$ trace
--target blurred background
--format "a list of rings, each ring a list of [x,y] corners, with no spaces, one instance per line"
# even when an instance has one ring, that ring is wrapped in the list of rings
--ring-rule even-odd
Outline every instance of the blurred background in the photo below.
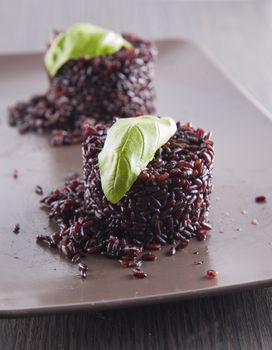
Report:
[[[272,72],[270,68],[272,60],[272,1],[267,0],[139,0],[17,0],[0,0],[0,53],[36,51],[42,51],[45,47],[45,42],[53,29],[64,28],[78,21],[89,21],[113,30],[132,32],[147,38],[172,37],[185,37],[193,40],[205,48],[223,65],[224,69],[261,102],[268,109],[272,112]]]

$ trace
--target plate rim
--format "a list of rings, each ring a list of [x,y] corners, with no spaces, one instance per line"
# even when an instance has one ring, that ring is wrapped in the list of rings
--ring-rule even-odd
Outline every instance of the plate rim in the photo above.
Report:
[[[211,297],[255,289],[259,289],[272,286],[272,277],[258,282],[254,281],[246,283],[219,287],[212,287],[207,289],[191,290],[182,293],[178,292],[170,293],[162,295],[156,295],[140,297],[136,299],[132,298],[128,298],[123,300],[119,299],[104,302],[88,302],[65,304],[58,304],[41,307],[19,308],[0,310],[0,319],[29,317],[64,313],[100,311],[123,309],[151,305],[157,305],[161,303],[175,302],[196,299],[206,298]]]

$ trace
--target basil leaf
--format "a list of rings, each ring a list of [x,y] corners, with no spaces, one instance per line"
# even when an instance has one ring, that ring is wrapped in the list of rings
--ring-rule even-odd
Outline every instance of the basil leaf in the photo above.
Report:
[[[133,46],[129,42],[124,39],[121,35],[87,23],[78,23],[67,29],[66,31],[59,34],[52,43],[45,56],[45,66],[50,76],[53,77],[62,66],[68,61],[72,59],[76,59],[80,57],[91,58],[102,55],[112,54],[124,47],[128,48]]]
[[[140,173],[154,157],[157,150],[168,141],[170,137],[174,135],[176,131],[176,124],[173,119],[167,117],[163,118],[159,118],[151,115],[145,115],[133,118],[123,118],[118,120],[109,130],[103,148],[98,157],[101,182],[103,191],[107,199],[112,203],[116,203],[128,192]]]

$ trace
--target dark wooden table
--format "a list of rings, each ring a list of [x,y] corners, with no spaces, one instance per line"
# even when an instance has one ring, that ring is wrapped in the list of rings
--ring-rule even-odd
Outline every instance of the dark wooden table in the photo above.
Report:
[[[272,71],[271,67],[272,47],[271,35],[272,21],[272,1],[260,0],[207,1],[159,0],[78,0],[69,3],[65,0],[52,1],[30,0],[26,2],[13,0],[0,2],[0,32],[8,35],[0,35],[0,52],[12,52],[40,50],[44,48],[45,39],[52,28],[62,28],[76,21],[91,21],[113,29],[131,31],[147,37],[187,36],[197,41],[209,50],[223,64],[224,68],[261,101],[272,112]],[[28,318],[0,320],[0,350],[79,349],[123,349],[127,350],[142,349],[190,349],[218,350],[233,349],[272,349],[272,288],[203,299],[185,301],[169,304],[135,308],[131,309],[46,316]]]
[[[176,303],[100,312],[89,312],[7,320],[0,320],[0,350],[7,350],[52,350],[63,349],[68,350],[103,349],[146,350],[155,349],[162,350],[189,349],[213,349],[220,350],[247,349],[251,350],[272,349],[272,288],[234,294],[180,302]]]

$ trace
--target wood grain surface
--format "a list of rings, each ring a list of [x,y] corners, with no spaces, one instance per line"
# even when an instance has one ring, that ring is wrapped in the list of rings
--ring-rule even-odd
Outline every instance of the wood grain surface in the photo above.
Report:
[[[272,24],[272,2],[268,0],[197,1],[169,0],[94,0],[46,0],[1,0],[0,5],[0,53],[42,50],[47,37],[52,28],[62,28],[76,21],[90,21],[120,31],[130,31],[146,37],[163,37],[180,36],[192,38],[204,47],[224,66],[226,71],[248,90],[267,108],[272,112],[272,42],[271,38]],[[21,319],[0,320],[0,350],[20,349],[77,349],[166,349],[217,349],[272,349],[272,288],[197,300],[184,301],[178,303],[104,312],[68,314]]]
[[[120,349],[124,350],[135,349],[139,350],[206,349],[226,350],[231,349],[247,349],[252,350],[271,349],[271,339],[272,335],[271,318],[272,310],[271,289],[264,289],[229,295],[180,302],[178,303],[102,312],[68,314],[12,320],[0,320],[0,349],[5,350],[9,349],[20,350],[41,349],[48,350],[63,349],[68,350],[103,349]]]

